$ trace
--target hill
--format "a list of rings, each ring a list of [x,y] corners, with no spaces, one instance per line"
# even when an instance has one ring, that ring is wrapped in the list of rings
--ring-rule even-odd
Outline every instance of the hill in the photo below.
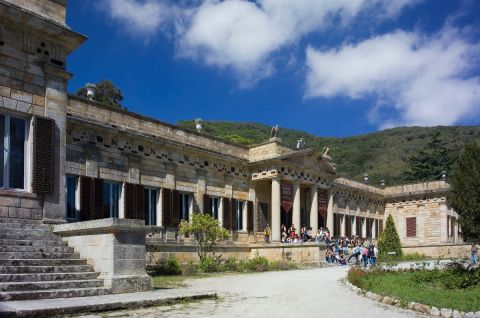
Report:
[[[407,159],[422,150],[431,139],[432,134],[437,128],[440,132],[440,138],[453,157],[457,157],[467,143],[475,140],[480,142],[480,126],[439,126],[437,127],[404,127],[389,129],[373,133],[342,138],[330,137],[319,137],[302,131],[284,128],[280,129],[280,137],[287,146],[294,148],[299,137],[303,137],[308,147],[313,147],[319,153],[326,144],[330,147],[330,154],[336,164],[339,175],[361,181],[365,172],[369,174],[370,183],[379,185],[381,179],[385,179],[388,185],[405,183],[401,175],[407,166]],[[203,122],[203,133],[243,145],[250,146],[266,141],[269,137],[271,127],[257,123],[211,121]],[[177,123],[181,128],[192,129],[195,125],[193,120],[184,120]]]

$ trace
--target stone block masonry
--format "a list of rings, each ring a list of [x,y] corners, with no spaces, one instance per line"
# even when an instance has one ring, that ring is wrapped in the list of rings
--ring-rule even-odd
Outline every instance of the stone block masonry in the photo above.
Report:
[[[110,218],[83,222],[59,225],[55,226],[54,232],[63,236],[68,243],[82,258],[86,258],[96,271],[101,273],[99,278],[105,280],[105,287],[110,288],[113,293],[121,293],[130,292],[147,291],[152,289],[152,278],[146,274],[145,243],[145,228],[144,223],[140,220],[116,219]]]

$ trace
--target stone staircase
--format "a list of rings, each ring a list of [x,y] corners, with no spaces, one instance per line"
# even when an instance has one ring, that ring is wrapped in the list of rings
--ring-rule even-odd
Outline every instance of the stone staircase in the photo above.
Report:
[[[0,301],[24,300],[71,297],[93,296],[110,294],[109,289],[105,288],[102,280],[98,279],[99,273],[94,272],[93,266],[87,264],[86,259],[81,259],[77,253],[50,230],[49,226],[33,220],[0,218]]]

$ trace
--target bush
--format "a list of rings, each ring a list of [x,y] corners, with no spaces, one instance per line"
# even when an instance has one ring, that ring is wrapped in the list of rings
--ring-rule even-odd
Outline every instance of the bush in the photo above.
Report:
[[[269,263],[268,259],[264,257],[257,254],[254,258],[247,260],[243,262],[243,268],[247,271],[252,271],[257,272],[268,271],[269,269]]]
[[[395,225],[392,215],[390,214],[387,218],[385,228],[380,236],[378,243],[379,256],[383,259],[386,260],[392,259],[396,259],[402,256],[402,251],[400,239],[397,231]],[[390,252],[395,253],[394,255],[389,255]]]
[[[182,265],[182,273],[185,275],[193,275],[197,274],[200,270],[199,265],[195,263],[191,260],[190,259],[187,263]]]
[[[159,260],[156,264],[152,266],[150,270],[156,275],[181,275],[182,271],[179,264],[177,260],[174,256],[168,256],[167,258]]]
[[[237,259],[234,257],[232,256],[225,260],[225,261],[223,265],[223,269],[226,271],[238,271],[239,267]]]
[[[221,268],[220,259],[215,257],[210,256],[206,256],[199,262],[199,267],[203,272],[207,273],[220,272]]]
[[[280,271],[287,270],[298,269],[298,265],[292,262],[286,261],[281,260],[283,261],[270,261],[269,266],[269,270],[274,271]]]

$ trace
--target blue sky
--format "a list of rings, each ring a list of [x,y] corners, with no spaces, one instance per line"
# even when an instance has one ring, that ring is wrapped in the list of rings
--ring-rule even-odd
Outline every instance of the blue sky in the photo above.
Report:
[[[303,130],[322,136],[345,136],[371,132],[390,127],[409,125],[478,125],[480,121],[480,0],[261,0],[257,1],[161,0],[68,1],[67,22],[72,29],[87,36],[88,41],[69,57],[67,69],[75,75],[68,86],[71,93],[88,82],[110,79],[121,89],[125,98],[123,103],[130,110],[173,123],[182,119],[202,118],[208,120],[249,121]]]

